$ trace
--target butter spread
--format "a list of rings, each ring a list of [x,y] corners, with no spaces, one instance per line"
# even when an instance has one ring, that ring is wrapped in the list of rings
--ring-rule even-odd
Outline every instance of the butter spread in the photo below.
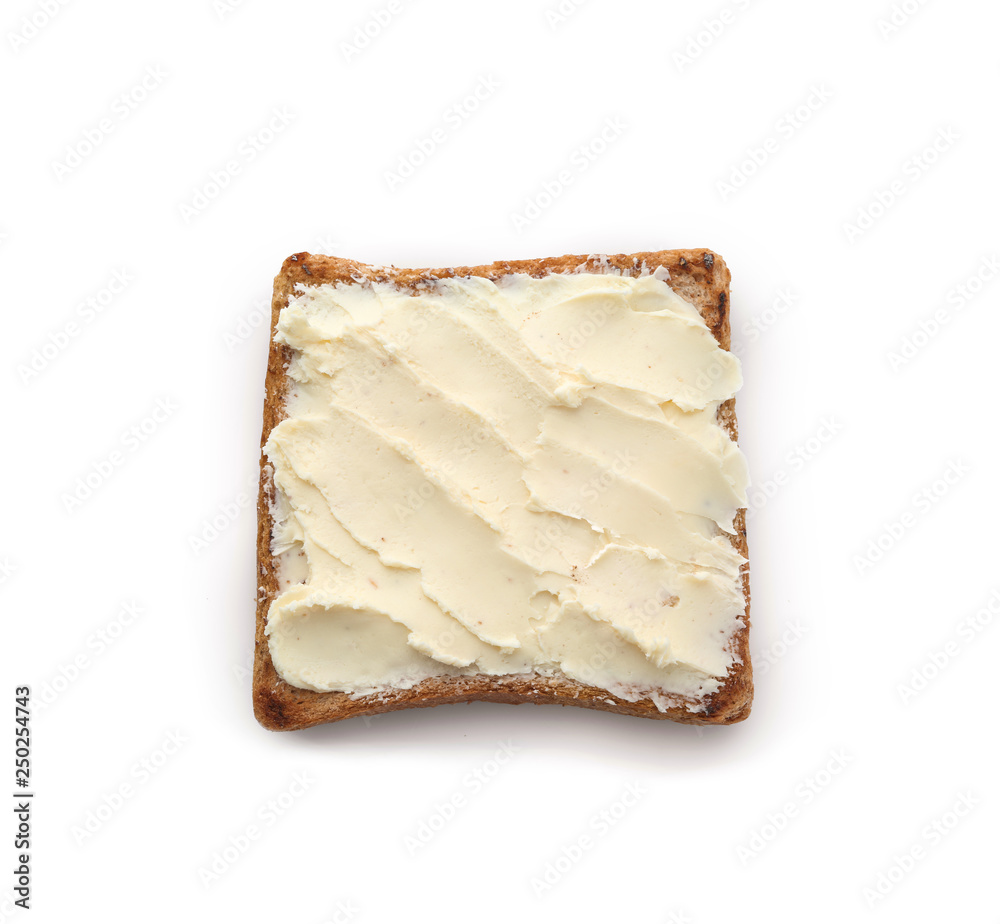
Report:
[[[276,488],[273,552],[281,558],[282,590],[270,606],[265,633],[278,675],[296,687],[363,695],[412,686],[431,677],[559,673],[630,700],[649,697],[662,709],[682,703],[690,709],[720,687],[735,657],[732,641],[744,614],[740,555],[730,542],[735,512],[746,504],[747,472],[744,456],[717,421],[717,407],[742,385],[738,359],[719,346],[696,308],[670,289],[660,269],[637,277],[579,272],[536,277],[514,273],[495,282],[479,277],[439,279],[413,291],[381,283],[300,286],[280,314],[276,339],[292,348],[287,415],[272,431],[265,448]]]

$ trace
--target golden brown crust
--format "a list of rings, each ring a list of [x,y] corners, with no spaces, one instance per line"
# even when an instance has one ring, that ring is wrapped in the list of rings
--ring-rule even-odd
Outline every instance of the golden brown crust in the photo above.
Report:
[[[293,687],[280,678],[272,663],[264,630],[268,608],[278,592],[278,580],[271,548],[273,484],[266,457],[261,451],[257,546],[258,578],[253,694],[255,716],[267,729],[288,730],[399,709],[476,701],[571,705],[643,717],[672,720],[688,724],[728,724],[744,720],[750,712],[753,690],[749,645],[749,567],[744,564],[742,576],[746,601],[745,626],[733,637],[736,659],[721,689],[709,699],[705,711],[693,712],[681,705],[661,712],[649,698],[629,703],[601,689],[559,676],[476,676],[429,679],[410,689],[355,698],[343,693],[322,693]],[[494,279],[516,272],[537,276],[579,270],[598,272],[611,268],[632,276],[662,266],[670,272],[669,285],[697,306],[722,348],[730,347],[729,291],[730,273],[723,260],[711,251],[698,249],[587,257],[574,255],[536,260],[502,261],[485,266],[432,269],[403,269],[368,265],[335,257],[299,253],[288,258],[275,278],[261,448],[284,413],[290,350],[274,341],[277,318],[297,284],[313,285],[364,280],[389,282],[416,290],[434,278],[474,275]],[[719,420],[735,441],[738,435],[734,399],[719,407]],[[744,509],[736,515],[733,545],[748,558]]]

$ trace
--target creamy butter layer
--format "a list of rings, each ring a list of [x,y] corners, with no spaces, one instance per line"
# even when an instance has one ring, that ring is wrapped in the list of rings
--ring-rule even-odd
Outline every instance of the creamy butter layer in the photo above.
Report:
[[[734,659],[732,636],[743,625],[742,558],[730,542],[736,510],[746,504],[747,472],[744,456],[715,419],[718,406],[742,384],[738,360],[719,346],[695,307],[672,291],[659,271],[639,277],[584,273],[439,280],[414,294],[389,285],[365,283],[301,287],[280,314],[276,339],[293,349],[286,413],[265,446],[277,490],[273,543],[288,587],[271,602],[266,629],[274,668],[294,687],[361,695],[411,686],[432,677],[560,673],[632,701],[650,696],[662,710],[684,699],[689,708],[719,688]]]

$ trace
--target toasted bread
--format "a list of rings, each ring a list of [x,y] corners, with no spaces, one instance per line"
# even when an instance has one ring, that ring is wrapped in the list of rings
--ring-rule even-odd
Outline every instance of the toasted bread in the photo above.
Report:
[[[729,724],[743,720],[749,714],[753,690],[749,646],[749,565],[744,563],[741,574],[746,607],[742,627],[732,638],[733,663],[721,687],[694,710],[688,704],[661,709],[651,699],[623,700],[602,689],[559,675],[474,675],[430,678],[410,688],[360,696],[337,692],[318,692],[293,686],[281,679],[272,662],[265,627],[270,604],[279,592],[277,561],[272,552],[272,510],[275,488],[270,465],[262,450],[273,428],[284,418],[289,382],[287,370],[292,350],[273,339],[279,316],[297,286],[375,281],[412,289],[434,278],[477,276],[495,280],[515,272],[534,276],[577,271],[638,275],[662,266],[669,272],[669,286],[696,306],[722,349],[730,346],[729,292],[730,272],[721,258],[708,250],[675,250],[607,256],[574,256],[493,263],[485,266],[432,269],[403,269],[370,265],[328,256],[299,253],[287,258],[274,282],[270,344],[263,415],[257,536],[258,584],[253,691],[254,712],[260,723],[270,730],[288,730],[406,708],[475,701],[569,705],[691,724]],[[733,398],[719,405],[719,424],[736,440],[737,424]],[[748,558],[744,509],[735,516],[732,543],[744,558]]]

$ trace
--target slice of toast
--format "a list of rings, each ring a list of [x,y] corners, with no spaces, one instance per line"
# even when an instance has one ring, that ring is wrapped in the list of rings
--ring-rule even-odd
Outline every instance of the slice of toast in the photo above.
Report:
[[[662,265],[669,273],[668,285],[696,306],[722,349],[730,348],[729,290],[730,272],[721,258],[710,251],[698,249],[601,256],[572,256],[494,263],[486,266],[433,269],[405,269],[367,265],[345,259],[300,252],[286,259],[274,282],[270,346],[266,378],[258,507],[258,584],[253,691],[254,714],[268,730],[293,730],[342,719],[407,708],[476,701],[570,705],[691,724],[730,724],[748,717],[753,691],[749,646],[749,565],[740,568],[745,606],[742,627],[732,637],[733,662],[721,686],[694,711],[682,704],[661,710],[651,699],[624,700],[603,689],[559,675],[471,675],[429,678],[410,688],[360,696],[338,692],[318,692],[290,685],[280,677],[272,662],[265,628],[269,606],[279,592],[277,560],[272,554],[272,507],[275,489],[271,468],[262,449],[272,430],[284,417],[289,384],[287,369],[293,351],[274,339],[278,316],[298,286],[364,282],[389,282],[404,290],[436,278],[474,276],[495,280],[515,272],[534,276],[580,271],[592,273],[615,272],[634,277]],[[737,424],[733,398],[719,405],[719,424],[736,440]],[[747,559],[745,510],[739,510],[734,520],[733,546]]]

